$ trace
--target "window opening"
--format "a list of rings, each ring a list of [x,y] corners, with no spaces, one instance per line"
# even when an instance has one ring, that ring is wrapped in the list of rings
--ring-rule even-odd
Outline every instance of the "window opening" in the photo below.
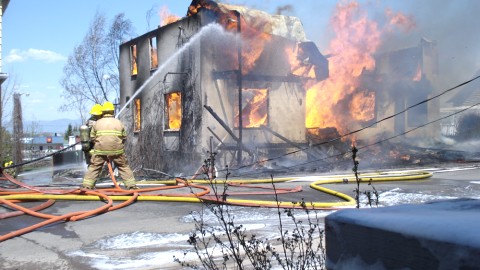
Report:
[[[138,71],[137,64],[137,49],[136,45],[131,45],[130,48],[130,52],[131,70],[131,74],[132,76],[137,75]]]
[[[157,44],[156,37],[154,36],[150,38],[150,65],[151,69],[155,69],[158,68],[158,64],[157,49]]]
[[[141,100],[138,98],[134,100],[134,132],[139,132],[141,129]]]
[[[257,128],[263,125],[268,125],[268,89],[264,88],[260,89],[242,89],[242,122],[243,128]],[[239,128],[238,98],[235,99],[237,104],[234,106],[235,110],[234,128]]]
[[[349,108],[351,117],[357,121],[364,123],[369,123],[375,120],[375,116],[376,114],[375,110],[376,98],[374,91],[365,90],[363,91],[358,91],[353,94],[349,104]]]
[[[166,113],[165,129],[170,130],[179,130],[181,126],[182,115],[181,100],[181,93],[179,92],[173,92],[165,95],[165,105],[166,103],[165,111],[166,109],[165,115]]]

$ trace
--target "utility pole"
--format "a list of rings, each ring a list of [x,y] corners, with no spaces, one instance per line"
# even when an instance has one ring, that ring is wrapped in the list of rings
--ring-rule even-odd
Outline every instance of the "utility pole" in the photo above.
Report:
[[[13,132],[14,144],[13,157],[13,161],[15,165],[23,163],[23,141],[22,143],[23,135],[23,120],[21,102],[21,93],[14,93],[13,98],[14,103],[13,112]],[[17,175],[20,171],[22,167],[17,167]]]
[[[238,135],[239,139],[237,143],[237,150],[238,148],[237,157],[237,161],[238,167],[242,165],[243,140],[243,129],[242,96],[242,76],[243,78],[242,69],[242,48],[241,25],[241,17],[240,12],[235,10],[235,13],[237,17],[237,30],[238,38],[237,42],[238,64],[237,80],[238,82],[238,112],[239,110],[238,118],[239,116],[238,123]]]
[[[4,102],[2,90],[2,86],[3,82],[9,77],[4,73],[1,73],[0,71],[0,148],[3,148],[3,144],[4,140],[3,135],[3,104]],[[4,158],[2,150],[0,150],[0,166],[3,166],[3,158]]]

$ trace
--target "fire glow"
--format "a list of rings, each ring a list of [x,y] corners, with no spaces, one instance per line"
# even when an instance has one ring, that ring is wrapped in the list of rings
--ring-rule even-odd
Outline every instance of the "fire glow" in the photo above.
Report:
[[[174,93],[167,94],[165,97],[167,113],[168,118],[167,125],[167,129],[172,130],[176,130],[180,129],[181,125],[182,116],[181,103],[181,93],[179,92],[172,92]]]
[[[164,6],[160,8],[159,12],[160,22],[160,26],[163,26],[177,21],[182,18],[179,17],[179,16],[172,14],[168,8],[169,7]]]
[[[331,24],[337,36],[330,43],[329,54],[333,56],[329,57],[329,78],[308,88],[307,94],[306,128],[322,128],[335,127],[338,131],[343,133],[347,131],[347,126],[352,125],[352,119],[364,121],[368,121],[374,117],[374,109],[375,97],[372,91],[368,95],[364,92],[356,93],[360,89],[358,78],[364,70],[372,70],[376,66],[373,56],[380,44],[380,32],[376,23],[367,19],[365,15],[361,14],[357,3],[337,4],[336,13],[331,20]],[[340,106],[346,102],[349,106]]]
[[[362,85],[362,76],[375,70],[375,62],[374,55],[380,47],[382,31],[376,22],[370,19],[356,1],[338,3],[330,22],[330,26],[334,33],[334,37],[330,42],[326,54],[328,58],[328,78],[320,81],[316,80],[316,70],[308,58],[302,58],[302,49],[297,43],[283,48],[286,58],[290,65],[290,75],[301,78],[306,94],[306,101],[305,126],[308,130],[323,129],[334,129],[341,134],[347,133],[351,130],[374,120],[376,116],[377,89]],[[246,75],[255,72],[255,68],[263,52],[273,39],[271,31],[273,25],[271,21],[258,14],[251,16],[244,15],[245,8],[226,4],[218,5],[211,1],[205,1],[199,0],[189,8],[188,16],[195,15],[200,8],[210,9],[221,15],[216,20],[229,31],[238,35],[242,38],[236,41],[241,55],[242,67],[241,74]],[[237,50],[232,50],[232,44],[226,45],[231,47],[224,47],[220,44],[216,51],[217,54],[224,54],[216,67],[220,70],[235,70],[239,67]],[[244,127],[256,127],[267,123],[267,113],[263,114],[263,110],[248,108],[255,103],[249,103],[242,111]],[[396,13],[388,9],[385,14],[388,26],[395,26],[410,30],[415,26],[413,19],[400,13]],[[234,125],[238,128],[238,110],[236,111]],[[418,74],[413,80],[418,80],[422,73]],[[253,89],[243,89],[245,94]],[[387,31],[392,31],[387,27],[381,27]],[[263,101],[256,104],[263,104],[267,101]],[[262,116],[257,115],[262,110]],[[240,10],[240,14],[233,11]]]
[[[243,102],[244,106],[242,110],[242,114],[243,118],[242,124],[244,128],[257,128],[263,125],[267,125],[268,115],[267,97],[268,91],[267,89],[243,89],[243,95],[247,97]],[[235,127],[239,127],[238,120],[238,109],[235,118]]]

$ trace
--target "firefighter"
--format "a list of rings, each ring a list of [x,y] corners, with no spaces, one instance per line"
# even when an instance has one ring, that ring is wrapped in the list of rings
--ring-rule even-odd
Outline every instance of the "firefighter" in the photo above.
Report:
[[[102,105],[98,104],[95,104],[92,108],[90,112],[91,117],[87,120],[86,125],[91,129],[97,120],[101,118],[103,113],[102,110],[103,109]]]
[[[91,130],[96,121],[101,118],[103,113],[102,110],[102,105],[98,104],[95,104],[90,111],[91,116],[87,121],[84,126],[81,127],[80,130],[81,133],[87,133],[85,134],[81,134],[82,142],[82,149],[84,152],[85,160],[87,165],[90,165],[90,162],[94,146],[94,142],[89,139]]]
[[[4,169],[11,166],[13,166],[13,161],[7,161],[9,162],[5,162],[3,168],[5,172],[14,177],[16,177],[16,175],[15,168],[12,168]]]
[[[96,180],[101,172],[105,162],[113,162],[118,169],[119,175],[122,178],[127,189],[139,189],[136,185],[136,181],[134,177],[133,172],[129,166],[124,151],[124,143],[126,139],[126,134],[123,123],[114,117],[114,107],[112,103],[107,101],[102,106],[103,117],[97,121],[93,126],[90,135],[91,140],[94,141],[94,148],[90,166],[88,168],[83,180],[82,187],[88,189],[93,189],[95,186]]]

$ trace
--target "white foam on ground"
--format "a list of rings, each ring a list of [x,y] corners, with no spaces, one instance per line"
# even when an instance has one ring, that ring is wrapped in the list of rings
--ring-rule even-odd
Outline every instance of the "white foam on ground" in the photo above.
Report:
[[[81,251],[72,252],[66,255],[73,257],[82,257],[90,259],[90,266],[95,269],[161,269],[158,267],[176,267],[180,268],[179,264],[173,261],[173,255],[184,261],[195,261],[197,258],[195,254],[191,253],[183,254],[181,251],[175,250],[174,251],[158,252],[149,252],[133,257],[121,256],[123,257],[111,257],[103,255],[98,255]]]
[[[181,242],[185,243],[188,239],[188,235],[184,234],[164,234],[154,233],[138,232],[134,232],[134,233],[118,235],[107,239],[103,239],[99,241],[94,246],[103,250],[122,249],[134,248],[152,246],[163,246],[169,244],[173,242]]]
[[[232,206],[227,206],[229,212],[234,213],[235,222],[240,224],[240,223],[253,220],[258,221],[264,220],[268,220],[272,216],[277,214],[277,209],[271,208],[255,208]],[[190,215],[185,216],[181,218],[181,221],[187,223],[193,223],[195,218],[199,219],[202,213],[204,221],[208,222],[212,221],[216,223],[216,218],[214,214],[208,209],[204,209],[203,213],[195,212]]]
[[[379,194],[379,206],[390,206],[404,204],[418,204],[436,200],[453,199],[457,197],[445,196],[433,195],[417,193],[408,193],[404,191],[400,188],[396,188],[391,190],[383,192]],[[367,206],[368,201],[365,195],[360,196],[360,202],[362,206]]]
[[[183,261],[195,262],[198,258],[188,242],[189,234],[169,234],[138,232],[128,234],[124,234],[101,240],[94,244],[92,250],[86,249],[69,253],[68,256],[85,258],[91,267],[97,269],[160,269],[168,267],[172,269],[179,269],[182,267],[173,261],[173,255]],[[256,208],[228,206],[228,210],[234,219],[235,225],[240,225],[248,232],[258,230],[264,231],[256,236],[265,239],[274,239],[279,236],[278,221],[278,209],[272,208]],[[432,201],[458,198],[451,196],[432,195],[409,191],[399,188],[380,192],[379,202],[381,207],[405,204],[419,204]],[[218,233],[222,231],[218,225],[218,220],[212,212],[206,208],[202,214],[203,222],[212,229],[207,232],[206,237],[212,232]],[[316,215],[321,218],[335,211],[317,211],[308,215],[303,210],[294,210],[295,218],[300,221]],[[201,218],[199,212],[179,218],[181,222],[194,223],[194,217]],[[289,218],[285,215],[284,211],[280,209],[284,231],[292,225]],[[361,208],[368,207],[366,195],[361,194]],[[118,255],[118,252],[109,252],[115,250],[122,250],[122,255]],[[472,186],[480,183],[480,181],[471,181]],[[454,193],[462,194],[461,189]],[[160,249],[169,251],[154,251]]]

